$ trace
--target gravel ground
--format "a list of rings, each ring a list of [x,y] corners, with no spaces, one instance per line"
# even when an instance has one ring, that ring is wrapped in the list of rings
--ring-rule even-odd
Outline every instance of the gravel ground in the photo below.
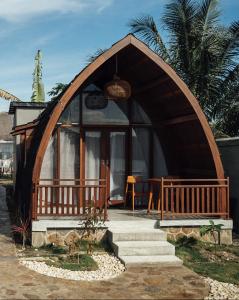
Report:
[[[102,255],[93,255],[92,258],[97,262],[99,269],[95,271],[73,271],[49,266],[44,263],[46,262],[42,262],[31,260],[20,260],[20,263],[28,268],[37,272],[41,274],[54,277],[67,279],[74,280],[84,280],[88,281],[99,280],[105,280],[110,279],[116,277],[125,271],[125,266],[115,256],[107,254]]]
[[[224,300],[231,299],[235,300],[239,299],[239,286],[233,284],[220,282],[207,277],[208,278],[203,277],[201,278],[204,278],[205,282],[209,284],[210,288],[210,292],[208,297],[205,298],[205,300],[212,300],[217,299]]]

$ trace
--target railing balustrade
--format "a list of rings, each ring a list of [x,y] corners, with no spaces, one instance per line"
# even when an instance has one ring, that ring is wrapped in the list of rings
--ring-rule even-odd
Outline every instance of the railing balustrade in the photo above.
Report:
[[[171,217],[178,216],[195,216],[220,217],[229,218],[229,179],[172,179],[162,178],[160,193],[160,204],[159,208],[161,216],[161,221],[167,215]]]
[[[102,209],[106,219],[107,212],[106,189],[106,180],[102,179],[83,179],[85,180],[77,179],[41,179],[39,183],[36,186],[36,199],[33,211],[33,219],[35,219],[39,216],[82,216],[86,215],[89,208]]]

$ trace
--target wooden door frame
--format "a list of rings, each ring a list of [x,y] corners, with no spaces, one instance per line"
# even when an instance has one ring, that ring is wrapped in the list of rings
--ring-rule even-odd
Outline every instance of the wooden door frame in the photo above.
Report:
[[[109,174],[110,166],[110,132],[125,132],[125,181],[128,174],[129,168],[129,160],[131,156],[130,153],[132,152],[128,148],[130,135],[129,132],[129,126],[119,126],[105,125],[96,127],[96,125],[85,125],[81,127],[81,135],[80,133],[82,143],[81,152],[81,178],[85,180],[85,134],[87,131],[96,132],[101,132],[100,143],[100,179],[106,179],[106,191],[107,203],[111,202],[111,205],[115,205],[123,203],[125,199],[119,200],[110,200],[110,178]]]

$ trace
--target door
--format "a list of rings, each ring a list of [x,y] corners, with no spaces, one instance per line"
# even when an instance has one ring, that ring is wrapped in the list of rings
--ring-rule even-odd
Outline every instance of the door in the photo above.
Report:
[[[94,129],[89,130],[87,129],[84,134],[85,138],[85,179],[106,179],[107,183],[107,198],[110,204],[114,205],[115,204],[123,202],[124,198],[124,194],[126,177],[126,163],[127,159],[126,154],[126,139],[127,135],[125,130],[107,129],[94,130]]]

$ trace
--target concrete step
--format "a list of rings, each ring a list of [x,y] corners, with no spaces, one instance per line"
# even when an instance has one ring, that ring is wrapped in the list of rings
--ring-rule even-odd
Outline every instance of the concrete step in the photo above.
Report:
[[[167,233],[159,229],[148,228],[140,229],[140,230],[136,228],[130,228],[128,229],[112,229],[108,231],[108,237],[110,242],[112,243],[118,241],[166,241],[167,237]]]
[[[146,256],[165,255],[174,255],[175,253],[175,247],[171,244],[166,241],[118,241],[113,243],[112,242],[112,246],[116,255],[119,257],[126,256]]]
[[[158,264],[168,266],[181,266],[183,262],[182,261],[182,260],[177,257],[173,255],[158,255],[154,256],[121,256],[121,259],[123,263],[127,266],[133,264]]]

